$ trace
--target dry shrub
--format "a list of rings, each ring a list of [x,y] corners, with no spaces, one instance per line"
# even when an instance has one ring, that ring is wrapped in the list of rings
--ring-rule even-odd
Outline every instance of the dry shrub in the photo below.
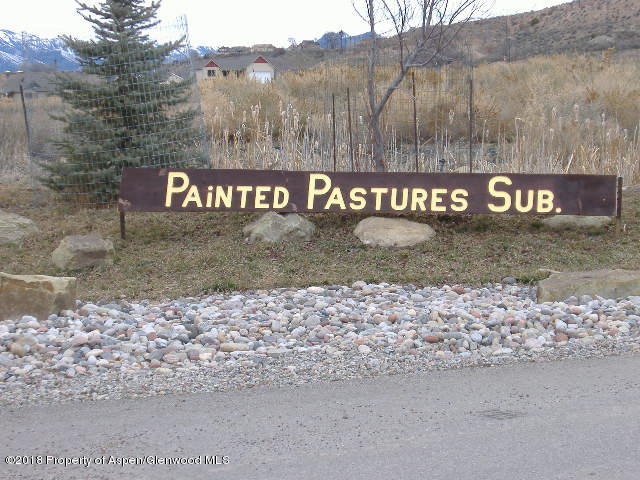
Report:
[[[479,171],[598,173],[622,174],[628,183],[640,181],[640,89],[635,85],[640,73],[637,58],[603,56],[546,56],[513,63],[497,63],[482,65],[475,69],[475,104],[474,161]],[[279,74],[273,83],[265,85],[244,79],[224,78],[202,81],[200,89],[213,166],[233,168],[333,169],[333,152],[332,93],[336,103],[336,167],[341,170],[371,170],[366,101],[366,64],[323,64],[309,70]],[[468,98],[467,69],[454,65],[435,70],[420,69],[415,71],[417,116],[420,148],[418,156],[421,171],[434,171],[444,161],[450,170],[467,163]],[[393,96],[384,113],[382,121],[387,142],[387,161],[392,171],[412,169],[415,163],[412,76],[408,76]],[[23,119],[19,100],[3,98],[0,102],[0,175],[25,175],[28,170]],[[60,107],[57,99],[33,99],[29,104],[34,143],[39,151],[55,127],[48,115]],[[377,70],[378,96],[396,73],[395,67],[388,65]],[[347,87],[351,95],[351,136],[353,147],[353,165],[351,160],[347,108]]]

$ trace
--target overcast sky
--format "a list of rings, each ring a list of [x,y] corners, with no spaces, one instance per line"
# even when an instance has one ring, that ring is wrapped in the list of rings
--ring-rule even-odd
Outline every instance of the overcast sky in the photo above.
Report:
[[[192,45],[220,46],[249,45],[260,43],[270,43],[280,46],[287,46],[289,37],[299,40],[319,38],[324,32],[343,30],[350,34],[363,33],[368,28],[355,13],[350,0],[163,0],[160,16],[163,21],[172,23],[178,16],[187,15]],[[91,32],[84,21],[77,15],[75,0],[19,0],[9,2],[2,0],[4,4],[0,18],[0,28],[18,32],[25,31],[49,38],[65,33],[80,37],[88,37]],[[568,0],[486,0],[494,6],[490,10],[491,16],[535,10],[563,3]],[[99,0],[85,0],[91,4]]]

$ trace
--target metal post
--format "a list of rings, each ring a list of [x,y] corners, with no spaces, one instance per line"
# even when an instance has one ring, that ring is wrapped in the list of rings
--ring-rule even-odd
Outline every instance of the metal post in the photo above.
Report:
[[[124,211],[120,211],[120,236],[122,240],[126,240],[126,232],[125,213]]]
[[[353,147],[352,124],[351,104],[350,97],[350,88],[347,88],[347,97],[348,117],[349,139],[350,150],[351,172],[355,171],[354,166],[354,154]]]
[[[333,171],[336,172],[337,170],[337,156],[336,147],[337,149],[336,142],[336,119],[335,98],[335,94],[332,94],[332,120],[333,142]]]
[[[41,190],[37,189],[37,175],[35,169],[35,165],[33,161],[32,144],[32,139],[29,121],[24,92],[24,88],[22,83],[20,83],[20,95],[23,113],[27,144],[27,158],[29,163],[29,167],[31,175],[31,181],[33,194],[32,197],[32,205],[35,206],[42,201],[41,194],[42,196]]]
[[[469,116],[468,147],[469,151],[468,154],[469,169],[469,173],[473,173],[473,141],[474,119],[474,89],[473,70],[473,66],[471,66],[471,72],[469,75]]]
[[[20,93],[24,119],[27,141],[27,145],[30,152],[31,149],[31,135],[25,99],[24,93],[24,89],[22,83],[20,85]]]
[[[419,143],[418,134],[417,111],[416,84],[415,77],[415,71],[412,71],[412,89],[413,109],[414,131],[415,160],[415,168],[416,174],[419,170]]]
[[[616,233],[619,234],[622,232],[622,205],[623,183],[623,177],[618,177],[617,182],[617,188],[616,211]]]

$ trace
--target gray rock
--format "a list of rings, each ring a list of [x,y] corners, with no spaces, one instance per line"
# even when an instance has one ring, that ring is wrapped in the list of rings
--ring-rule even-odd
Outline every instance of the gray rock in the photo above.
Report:
[[[0,245],[5,244],[20,244],[26,236],[38,232],[39,230],[32,220],[25,217],[0,210]]]
[[[52,261],[59,269],[80,269],[104,265],[112,265],[114,256],[114,247],[111,241],[102,239],[96,232],[88,235],[82,236],[78,235],[65,237],[52,255]]]
[[[544,219],[542,222],[547,228],[560,231],[573,229],[590,230],[599,230],[603,229],[613,221],[614,217],[604,216],[583,216],[559,215]]]
[[[228,342],[230,343],[225,343],[221,344],[220,349],[223,352],[247,351],[251,349],[250,348],[246,343],[240,343]]]
[[[267,352],[267,356],[272,357],[280,357],[290,352],[290,350],[286,348],[278,347],[280,348],[268,348],[266,354]]]
[[[262,217],[246,226],[243,230],[244,236],[251,242],[262,242],[275,243],[285,241],[297,240],[310,241],[315,231],[316,227],[312,222],[297,214],[291,214],[281,215],[274,212],[267,212]]]
[[[599,271],[577,272],[570,272],[555,274],[547,279],[540,281],[538,285],[537,298],[539,303],[558,301],[563,301],[571,297],[578,297],[583,295],[598,296],[611,299],[640,295],[640,270],[600,270]]]
[[[307,328],[311,329],[319,325],[320,325],[321,321],[320,317],[317,315],[311,315],[305,320],[304,324]]]
[[[359,222],[354,231],[355,236],[363,243],[367,245],[383,247],[397,247],[401,248],[414,246],[425,242],[431,239],[435,236],[435,231],[428,225],[410,221],[405,219],[394,218],[370,217]]]

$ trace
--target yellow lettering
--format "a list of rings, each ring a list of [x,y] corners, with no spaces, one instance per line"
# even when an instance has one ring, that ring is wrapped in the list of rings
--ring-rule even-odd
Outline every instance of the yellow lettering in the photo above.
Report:
[[[274,194],[273,209],[280,209],[284,208],[288,205],[289,201],[289,192],[287,188],[279,186],[274,188]]]
[[[247,194],[253,190],[253,186],[239,186],[235,188],[241,193],[240,209],[241,208],[243,209],[246,208],[247,200]]]
[[[316,196],[323,195],[329,191],[331,187],[331,179],[327,175],[321,174],[310,174],[309,180],[308,197],[307,207],[309,210],[313,210]],[[320,188],[316,187],[318,182],[324,182],[324,186]]]
[[[270,204],[266,203],[266,193],[271,191],[271,187],[267,186],[257,186],[255,193],[255,209],[268,209]]]
[[[346,206],[344,200],[340,187],[335,187],[332,192],[324,208],[325,210],[329,210],[334,204],[339,206],[341,210],[345,210]]]
[[[489,182],[488,188],[490,195],[496,198],[500,198],[504,199],[504,204],[500,206],[501,205],[489,204],[488,206],[489,210],[493,212],[500,213],[505,212],[509,210],[511,206],[511,197],[509,193],[500,191],[495,189],[495,185],[498,183],[503,183],[507,185],[512,185],[512,180],[505,176],[498,176],[492,178]]]
[[[182,208],[186,208],[190,202],[194,202],[198,208],[202,208],[202,204],[197,185],[193,185],[189,190],[182,204]]]
[[[208,190],[206,198],[206,206],[207,208],[211,208],[212,207],[213,195],[213,186],[208,186],[207,190]]]
[[[460,212],[465,211],[468,207],[468,202],[465,198],[469,195],[467,190],[463,189],[457,189],[452,192],[451,198],[454,204],[451,205],[451,209],[456,212]]]
[[[554,195],[552,191],[546,190],[539,190],[538,193],[538,213],[547,213],[551,212],[554,206]]]
[[[382,195],[388,193],[388,188],[383,188],[373,187],[375,188],[371,188],[371,192],[376,196],[375,201],[375,210],[377,211],[381,209],[381,205]]]
[[[221,186],[216,186],[215,204],[215,208],[220,208],[222,202],[226,208],[232,208],[232,187],[228,185],[226,193]]]
[[[391,208],[397,211],[401,211],[406,209],[409,201],[408,188],[402,188],[402,202],[399,206],[397,199],[398,189],[394,187],[391,191]]]
[[[522,204],[522,191],[518,188],[515,195],[515,207],[517,211],[522,213],[526,213],[530,211],[534,208],[534,203],[535,191],[531,190],[527,190],[527,202],[526,206]]]
[[[441,196],[445,194],[449,191],[446,189],[432,189],[431,206],[431,211],[436,212],[446,212],[446,207],[440,204],[443,200]]]
[[[425,202],[428,197],[428,192],[424,189],[418,188],[414,188],[412,191],[411,211],[417,211],[419,206],[421,211],[426,211],[426,207]]]
[[[366,205],[366,200],[364,196],[367,192],[366,188],[357,187],[350,190],[350,208],[353,210],[362,210]]]
[[[174,193],[181,193],[185,191],[188,187],[190,183],[189,177],[186,173],[178,172],[172,172],[168,174],[167,181],[167,189],[166,196],[165,207],[172,207],[172,197]],[[175,185],[175,179],[181,179],[183,183],[179,186]]]

